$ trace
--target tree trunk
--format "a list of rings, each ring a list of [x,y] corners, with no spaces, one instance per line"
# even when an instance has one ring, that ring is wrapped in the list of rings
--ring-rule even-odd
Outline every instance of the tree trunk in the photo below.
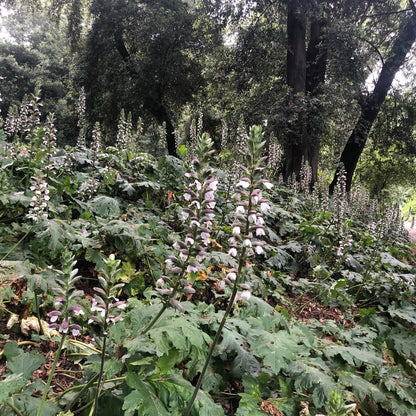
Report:
[[[294,105],[296,101],[296,95],[305,91],[306,79],[306,18],[304,13],[297,1],[291,1],[288,6],[287,27],[288,44],[287,55],[287,84],[292,90],[292,95],[289,99],[290,101],[289,106]],[[288,132],[285,147],[285,163],[283,175],[285,182],[291,178],[293,173],[298,175],[300,171],[302,163],[302,130],[301,123],[297,121],[288,126]]]
[[[288,7],[287,28],[288,40],[287,63],[287,85],[293,90],[289,100],[289,107],[293,107],[294,111],[298,113],[296,121],[288,125],[288,130],[285,147],[284,181],[289,180],[294,174],[298,181],[302,163],[309,163],[312,171],[311,186],[316,182],[317,178],[321,135],[322,135],[322,124],[319,119],[320,115],[315,112],[311,115],[301,109],[310,97],[316,96],[319,87],[325,79],[327,56],[324,36],[327,24],[323,18],[314,18],[310,24],[310,28],[308,48],[306,50],[306,15],[300,1],[292,1]],[[302,97],[306,97],[306,101],[301,102]]]
[[[327,64],[327,50],[325,38],[326,22],[323,18],[312,20],[310,27],[310,38],[306,55],[306,83],[305,87],[307,95],[312,98],[317,96],[319,86],[324,83]],[[321,137],[323,132],[320,113],[313,112],[313,114],[309,110],[307,122],[305,142],[303,147],[304,155],[304,160],[309,162],[312,171],[311,184],[311,189],[317,180]]]
[[[336,171],[334,178],[328,191],[332,194],[337,181],[338,174],[342,167],[346,172],[346,188],[348,192],[351,188],[353,175],[362,152],[365,146],[369,133],[390,88],[393,80],[397,72],[403,64],[406,56],[416,39],[416,14],[406,18],[405,22],[401,26],[397,37],[395,40],[381,71],[373,92],[368,97],[361,105],[361,114],[352,133],[349,138],[341,155],[339,166]]]
[[[155,103],[151,108],[152,113],[159,123],[165,123],[166,131],[166,141],[168,154],[172,156],[177,157],[174,129],[174,128],[170,118],[164,105],[159,103]]]

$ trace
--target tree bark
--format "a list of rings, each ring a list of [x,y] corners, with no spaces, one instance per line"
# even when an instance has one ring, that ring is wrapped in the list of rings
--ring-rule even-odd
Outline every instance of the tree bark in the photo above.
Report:
[[[333,180],[328,191],[332,194],[337,181],[338,174],[342,168],[346,171],[346,190],[350,191],[353,177],[356,167],[367,140],[369,133],[390,88],[393,80],[396,74],[403,64],[407,55],[416,39],[416,16],[414,13],[404,21],[399,30],[398,35],[393,44],[387,58],[384,63],[373,92],[361,103],[361,114],[351,134],[341,155],[340,161]]]
[[[322,129],[319,119],[320,115],[315,112],[311,115],[300,110],[297,104],[301,107],[318,93],[318,88],[325,80],[327,57],[325,39],[326,22],[322,16],[314,17],[310,23],[310,28],[308,48],[306,50],[306,14],[299,1],[291,1],[288,6],[287,29],[288,40],[287,63],[287,85],[291,88],[292,92],[288,102],[298,113],[295,122],[288,124],[288,131],[286,139],[285,150],[284,180],[288,182],[294,174],[299,181],[299,174],[303,163],[309,163],[312,171],[311,186],[316,182],[318,173],[319,154]],[[302,93],[307,100],[302,103]]]
[[[325,37],[326,25],[324,18],[315,18],[310,25],[310,38],[306,55],[306,83],[305,87],[306,93],[309,98],[314,98],[319,94],[318,89],[325,81],[325,77],[327,65],[327,49]],[[323,132],[322,124],[320,121],[321,115],[318,109],[318,113],[309,111],[307,121],[305,142],[303,147],[304,155],[304,160],[308,162],[311,168],[312,174],[310,187],[313,187],[318,177],[318,170],[320,146],[321,137]]]
[[[305,91],[306,79],[306,18],[304,13],[297,1],[291,1],[288,6],[287,27],[288,44],[287,55],[287,84],[292,90],[292,95],[289,99],[289,106],[293,106],[296,100],[296,95]],[[291,178],[293,173],[299,175],[302,164],[302,139],[301,124],[297,121],[288,126],[288,132],[285,147],[285,163],[283,175],[286,182]]]

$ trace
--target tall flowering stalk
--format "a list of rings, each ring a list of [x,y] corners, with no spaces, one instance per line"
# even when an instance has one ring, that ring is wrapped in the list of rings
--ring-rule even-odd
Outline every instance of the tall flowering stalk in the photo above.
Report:
[[[81,148],[86,146],[87,123],[86,116],[86,95],[84,87],[82,87],[80,93],[77,104],[78,120],[77,126],[79,127],[79,132],[77,140],[77,147]]]
[[[237,269],[231,269],[227,276],[228,281],[233,281],[232,292],[222,319],[214,339],[211,345],[203,368],[199,377],[192,396],[185,409],[184,416],[189,416],[214,350],[219,340],[223,328],[236,300],[240,288],[246,289],[239,296],[249,298],[249,288],[244,282],[244,275],[243,271],[248,257],[263,253],[263,244],[260,240],[264,233],[264,219],[263,214],[270,208],[267,200],[263,195],[263,191],[273,186],[264,176],[264,164],[265,160],[262,156],[264,144],[261,127],[255,126],[251,129],[247,144],[248,151],[245,158],[245,165],[241,167],[245,176],[240,179],[236,186],[235,200],[236,204],[235,217],[232,235],[229,240],[230,244],[229,255],[237,260]]]
[[[54,167],[52,163],[56,150],[56,135],[57,131],[54,124],[54,115],[50,113],[47,117],[46,122],[43,128],[43,135],[42,140],[41,149],[44,153],[42,160],[45,165],[46,174],[46,178],[49,178],[50,174],[54,172]]]
[[[80,279],[80,276],[77,276],[78,269],[75,269],[76,262],[73,255],[69,251],[65,251],[62,255],[62,270],[56,272],[61,276],[56,279],[56,287],[53,289],[57,296],[55,303],[56,309],[48,313],[50,320],[49,328],[56,330],[62,335],[58,349],[55,356],[43,394],[41,403],[36,416],[41,416],[43,407],[49,390],[56,367],[58,361],[67,335],[71,332],[73,336],[78,336],[82,329],[80,325],[72,322],[73,317],[85,314],[83,310],[78,303],[80,299],[85,293],[81,290],[77,290],[74,285],[76,281]]]
[[[105,267],[100,273],[98,279],[100,286],[94,287],[95,294],[92,301],[91,314],[88,323],[96,322],[101,326],[102,332],[102,338],[101,361],[98,377],[97,386],[94,403],[90,413],[94,416],[97,414],[98,404],[104,372],[104,368],[109,326],[123,319],[121,312],[125,309],[126,305],[124,301],[120,301],[117,297],[118,292],[124,285],[124,283],[116,283],[121,269],[120,264],[120,260],[116,260],[112,253],[105,262]]]
[[[30,99],[25,97],[19,110],[15,107],[11,109],[4,123],[4,130],[7,136],[12,137],[19,134],[22,139],[26,137],[31,138],[36,132],[40,126],[41,113],[40,108],[42,104],[40,100],[40,88],[36,87],[36,88]]]
[[[191,172],[184,174],[188,181],[188,186],[184,193],[184,201],[187,206],[182,209],[182,218],[184,222],[185,236],[183,240],[178,240],[173,244],[174,253],[165,261],[166,269],[165,274],[156,282],[158,291],[161,297],[163,305],[160,311],[148,325],[141,332],[146,333],[161,316],[169,305],[184,313],[184,307],[179,303],[178,299],[182,294],[186,295],[196,293],[187,277],[202,270],[201,265],[206,255],[206,248],[209,244],[214,217],[215,193],[218,181],[213,176],[213,171],[210,165],[212,155],[214,151],[212,141],[206,132],[197,138],[196,147],[196,153],[191,162]]]
[[[49,193],[48,183],[46,181],[45,175],[40,174],[37,176],[32,178],[32,183],[29,189],[33,192],[28,213],[27,218],[37,221],[41,220],[43,218],[48,219],[48,203],[50,198]]]

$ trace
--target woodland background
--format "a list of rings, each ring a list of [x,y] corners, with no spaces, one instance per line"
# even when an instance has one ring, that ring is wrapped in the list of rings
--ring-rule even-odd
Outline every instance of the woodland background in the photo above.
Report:
[[[2,0],[1,5],[0,84],[0,410],[1,416],[108,416],[121,415],[251,416],[264,414],[294,416],[416,416],[416,336],[415,249],[403,224],[410,226],[416,210],[415,69],[416,9],[413,1],[390,0],[269,0],[265,1],[93,0]]]

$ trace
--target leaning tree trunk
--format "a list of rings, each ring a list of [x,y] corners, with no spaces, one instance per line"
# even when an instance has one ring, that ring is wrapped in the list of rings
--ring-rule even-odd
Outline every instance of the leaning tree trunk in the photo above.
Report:
[[[287,55],[287,85],[292,88],[292,93],[289,99],[289,106],[296,106],[296,95],[305,91],[306,79],[306,18],[304,13],[300,6],[298,1],[291,1],[288,6],[287,27],[288,44]],[[288,132],[285,145],[285,162],[283,175],[285,182],[291,178],[294,172],[297,176],[300,171],[302,163],[302,124],[299,119],[288,125]]]
[[[352,133],[349,138],[341,155],[340,162],[332,182],[328,191],[332,194],[337,181],[338,174],[342,168],[346,171],[346,189],[348,192],[351,188],[353,175],[362,152],[365,146],[369,133],[390,88],[395,75],[403,64],[406,56],[416,39],[416,13],[406,19],[401,26],[397,37],[394,42],[386,60],[383,65],[373,92],[368,97],[361,106],[361,114]]]

